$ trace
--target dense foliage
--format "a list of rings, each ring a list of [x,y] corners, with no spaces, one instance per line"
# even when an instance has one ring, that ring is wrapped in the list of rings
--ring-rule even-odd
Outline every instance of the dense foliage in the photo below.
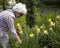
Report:
[[[58,8],[48,8],[44,7],[46,8],[41,8],[37,9],[36,14],[37,14],[36,19],[36,25],[35,26],[31,28],[26,26],[27,25],[22,22],[23,23],[18,22],[20,23],[16,22],[15,26],[16,24],[16,27],[20,29],[19,35],[22,41],[22,45],[19,45],[18,42],[17,42],[13,39],[12,38],[10,35],[10,41],[8,46],[10,47],[8,48],[59,48],[60,46],[60,10],[59,12],[60,9]],[[22,20],[23,20],[23,19],[22,18]],[[18,31],[18,30],[17,29],[17,31]]]
[[[56,5],[60,4],[60,0],[41,0],[41,2],[47,5],[49,5],[56,4],[54,5],[58,4]]]
[[[28,8],[29,10],[31,9],[32,10],[32,12],[29,11],[28,13],[30,13],[28,14],[30,17],[33,14],[34,15],[37,15],[33,17],[35,18],[35,21],[36,21],[34,27],[30,28],[29,26],[28,27],[26,26],[26,16],[22,16],[21,18],[15,20],[15,27],[16,27],[16,29],[19,29],[20,31],[17,30],[18,33],[19,33],[19,35],[22,41],[22,45],[19,45],[19,43],[17,42],[11,37],[11,35],[9,34],[10,38],[9,38],[9,43],[8,46],[9,48],[60,48],[60,8],[57,7],[52,7],[52,6],[45,6],[45,5],[42,5],[39,8],[35,8],[33,7],[33,5],[30,4],[30,5],[28,4],[29,6],[28,7],[32,7],[32,8],[30,8],[30,9]],[[32,13],[33,11],[32,8],[34,8],[34,13]],[[31,14],[32,13],[32,14]],[[30,15],[29,14],[30,14]],[[30,20],[29,20],[30,21]],[[0,48],[1,48],[1,47]]]

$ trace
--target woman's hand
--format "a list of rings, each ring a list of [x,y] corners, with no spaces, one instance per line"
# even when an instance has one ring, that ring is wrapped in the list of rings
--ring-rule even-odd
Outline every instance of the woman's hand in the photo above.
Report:
[[[18,41],[18,42],[21,46],[22,42],[18,35],[17,34],[15,39]]]

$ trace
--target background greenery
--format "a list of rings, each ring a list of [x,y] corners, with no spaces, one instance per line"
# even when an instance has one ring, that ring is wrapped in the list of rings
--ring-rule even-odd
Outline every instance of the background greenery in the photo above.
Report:
[[[21,17],[15,20],[15,25],[16,29],[18,28],[17,24],[21,25],[20,26],[19,25],[20,29],[19,35],[22,41],[22,45],[19,45],[18,42],[15,41],[11,36],[12,35],[8,35],[10,36],[8,47],[11,48],[60,48],[60,10],[59,6],[52,5],[48,6],[49,5],[40,4],[40,6],[36,5],[38,6],[35,6],[34,11],[34,15],[36,23],[35,24],[31,29],[30,26],[26,26],[26,15],[24,15]],[[17,31],[18,31],[19,30],[17,30]],[[1,48],[1,47],[0,46],[0,48]]]

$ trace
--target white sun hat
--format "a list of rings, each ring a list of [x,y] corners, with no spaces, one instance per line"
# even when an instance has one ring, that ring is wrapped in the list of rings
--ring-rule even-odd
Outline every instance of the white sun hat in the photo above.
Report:
[[[21,3],[16,4],[12,9],[13,9],[13,10],[23,14],[26,14],[27,12],[26,5]]]

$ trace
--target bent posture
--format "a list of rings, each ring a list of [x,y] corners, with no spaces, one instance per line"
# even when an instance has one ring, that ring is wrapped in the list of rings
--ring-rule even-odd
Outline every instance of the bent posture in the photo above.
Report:
[[[7,33],[9,30],[10,32],[12,36],[12,38],[13,36],[15,40],[16,39],[21,45],[21,40],[16,32],[14,25],[14,19],[22,16],[22,15],[27,13],[26,5],[21,3],[16,4],[12,9],[11,9],[3,11],[0,13],[0,44],[1,44],[3,48],[7,48],[7,45],[9,41],[9,37]]]

